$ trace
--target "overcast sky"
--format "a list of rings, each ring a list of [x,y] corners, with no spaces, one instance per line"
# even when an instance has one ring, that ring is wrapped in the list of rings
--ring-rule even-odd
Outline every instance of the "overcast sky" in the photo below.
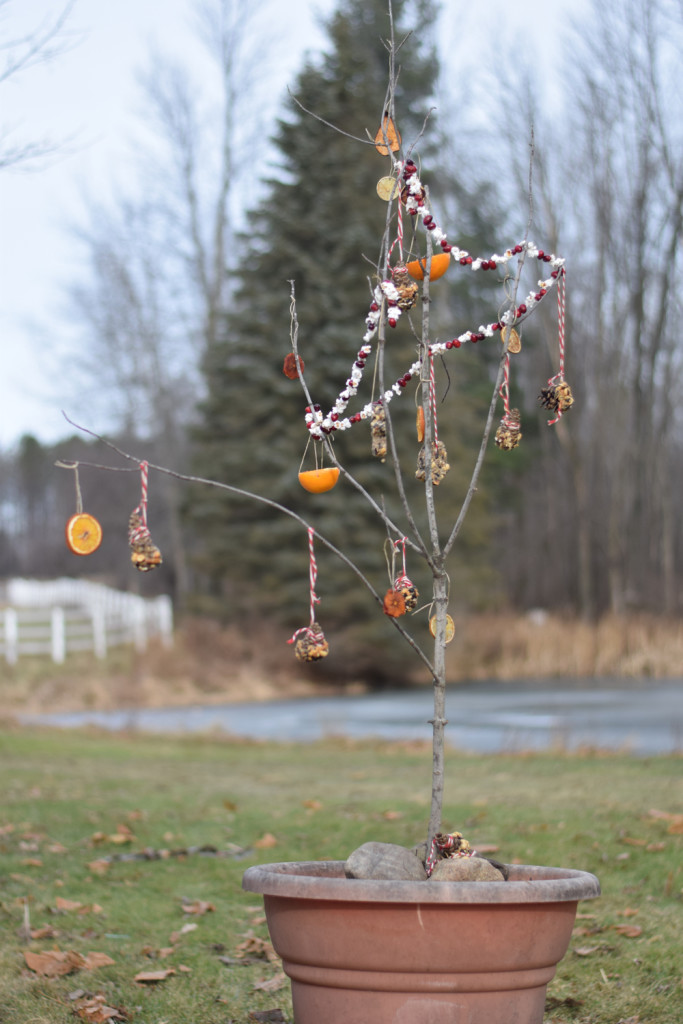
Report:
[[[0,86],[0,124],[28,140],[48,136],[68,140],[59,159],[39,172],[0,172],[0,331],[3,366],[0,376],[0,448],[8,448],[24,433],[32,433],[44,441],[53,441],[68,432],[60,411],[66,403],[68,413],[78,420],[79,410],[63,380],[69,370],[55,358],[69,330],[62,317],[65,286],[78,279],[78,250],[68,230],[82,212],[82,195],[108,194],[113,181],[125,180],[125,161],[140,100],[135,73],[149,64],[150,47],[195,61],[189,25],[194,0],[77,0],[68,23],[69,48],[55,61],[17,75]],[[481,52],[483,71],[504,69],[503,52],[517,63],[539,62],[550,88],[554,63],[571,16],[585,0],[482,0],[477,4],[443,0],[441,43],[445,63],[461,52],[465,37],[469,54]],[[306,50],[316,52],[324,42],[318,19],[335,8],[334,0],[271,0],[267,21],[272,40],[270,60],[262,72],[267,75],[274,115],[285,87],[295,78]],[[61,0],[8,0],[0,9],[0,41],[16,38],[40,25],[62,8]],[[466,104],[468,96],[454,95],[447,100]],[[105,429],[105,424],[87,423],[94,429]]]

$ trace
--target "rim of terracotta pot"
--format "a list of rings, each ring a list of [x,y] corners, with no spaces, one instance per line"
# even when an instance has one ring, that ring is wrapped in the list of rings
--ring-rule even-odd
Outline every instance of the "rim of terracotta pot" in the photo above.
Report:
[[[507,882],[396,881],[349,879],[344,876],[344,861],[305,861],[271,863],[252,866],[244,874],[242,884],[245,890],[265,895],[352,902],[451,903],[483,903],[487,904],[578,901],[600,896],[600,885],[596,875],[575,869],[529,865],[509,865],[510,877]]]

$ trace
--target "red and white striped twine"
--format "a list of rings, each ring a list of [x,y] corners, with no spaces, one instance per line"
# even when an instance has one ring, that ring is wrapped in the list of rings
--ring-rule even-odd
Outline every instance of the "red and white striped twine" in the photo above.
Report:
[[[140,503],[134,511],[140,515],[141,525],[136,529],[130,531],[129,541],[133,543],[138,543],[151,538],[147,524],[148,481],[148,462],[143,460],[140,464],[141,482],[141,498]]]
[[[509,394],[510,364],[510,356],[508,351],[505,358],[504,371],[503,379],[499,392],[503,400],[504,408],[504,421],[507,422],[510,413]]]
[[[565,359],[565,308],[566,298],[565,294],[566,284],[565,280],[566,274],[564,266],[560,272],[557,285],[558,311],[559,364],[559,375],[560,379],[564,379]]]
[[[315,594],[315,587],[317,579],[317,567],[314,550],[314,540],[315,532],[312,527],[308,527],[309,567],[310,609],[310,626],[299,628],[287,642],[290,644],[294,643],[298,636],[303,633],[307,633],[312,636],[316,636],[318,634],[313,632],[311,628],[315,623],[315,606],[321,599]]]

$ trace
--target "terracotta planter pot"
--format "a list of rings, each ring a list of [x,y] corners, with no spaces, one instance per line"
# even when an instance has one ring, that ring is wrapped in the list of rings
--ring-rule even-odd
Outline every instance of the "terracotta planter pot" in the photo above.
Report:
[[[568,947],[579,900],[597,897],[601,889],[594,875],[576,870],[530,866],[511,866],[509,882],[407,882],[346,880],[343,862],[299,862],[253,866],[246,871],[242,884],[246,890],[263,894],[270,936],[291,981],[295,1024],[542,1024],[546,987]]]

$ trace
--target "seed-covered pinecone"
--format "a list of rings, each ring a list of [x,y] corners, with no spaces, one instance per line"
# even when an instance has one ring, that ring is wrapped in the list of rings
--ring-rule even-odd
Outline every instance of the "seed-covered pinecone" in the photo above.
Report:
[[[518,409],[513,409],[503,420],[497,430],[495,436],[495,443],[501,450],[508,451],[512,450],[518,446],[522,438],[520,419],[520,414]]]
[[[432,443],[431,476],[433,485],[438,485],[444,478],[450,468],[447,458],[447,452],[444,444],[440,440],[436,444]],[[425,449],[423,445],[418,454],[418,460],[416,474],[418,480],[425,481],[426,477],[425,462],[426,462]]]
[[[305,662],[311,662],[319,660],[327,656],[329,652],[329,645],[320,626],[316,623],[312,623],[297,639],[295,645],[295,654],[298,660]]]
[[[406,311],[410,309],[416,304],[418,293],[418,284],[410,277],[405,263],[397,263],[392,270],[392,278],[399,296],[397,304],[400,309]]]
[[[550,384],[542,388],[539,396],[539,400],[544,408],[561,413],[565,412],[573,405],[574,399],[569,384],[563,380],[554,384]]]
[[[372,455],[385,461],[387,453],[386,424],[385,411],[381,402],[376,402],[373,406],[371,421],[371,429]]]
[[[128,531],[129,543],[132,552],[131,560],[136,569],[142,572],[150,571],[162,563],[162,556],[159,550],[153,542],[149,531],[142,518],[141,511],[137,508],[130,514]]]

